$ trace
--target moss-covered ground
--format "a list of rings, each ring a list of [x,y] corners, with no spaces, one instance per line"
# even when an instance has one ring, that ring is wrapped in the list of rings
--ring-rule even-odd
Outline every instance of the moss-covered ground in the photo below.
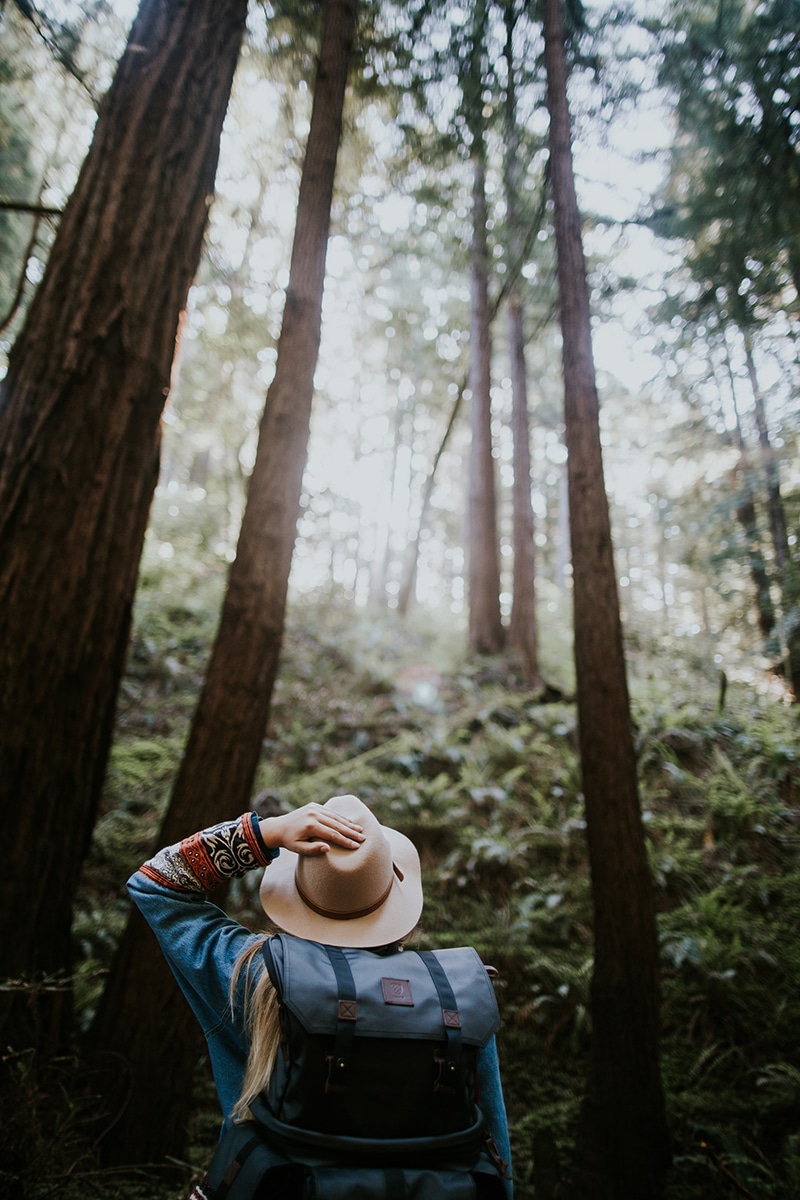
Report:
[[[422,945],[472,943],[499,971],[498,989],[504,1020],[500,1046],[519,1197],[533,1197],[534,1148],[552,1176],[569,1161],[591,1030],[588,993],[592,964],[592,919],[568,649],[547,638],[543,657],[549,688],[545,695],[524,689],[506,662],[465,660],[458,631],[364,615],[334,604],[294,604],[257,785],[260,804],[285,807],[354,790],[386,821],[412,836],[422,853],[427,901],[417,938]],[[643,811],[657,896],[663,972],[663,1075],[676,1151],[669,1200],[744,1196],[774,1200],[800,1197],[800,760],[797,709],[734,679],[720,711],[716,677],[702,663],[677,665],[676,650],[631,648],[630,667]],[[196,698],[213,629],[211,606],[141,600],[100,820],[86,869],[74,928],[79,959],[75,996],[80,1027],[87,1027],[127,910],[123,885],[127,874],[149,853]],[[155,1173],[145,1163],[120,1172],[103,1170],[95,1148],[99,1129],[112,1120],[77,1049],[75,1058],[48,1065],[18,1057],[19,1090],[13,1114],[4,1114],[5,1140],[14,1144],[22,1195],[176,1198],[204,1163],[215,1136],[215,1099],[204,1064],[199,1064],[189,1160]],[[239,886],[230,902],[246,919],[257,920],[252,892]]]

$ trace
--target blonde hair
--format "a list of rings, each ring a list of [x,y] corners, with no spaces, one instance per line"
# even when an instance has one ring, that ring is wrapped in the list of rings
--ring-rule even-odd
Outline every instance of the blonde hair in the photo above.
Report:
[[[268,938],[261,938],[246,949],[238,958],[230,981],[229,1002],[233,1012],[240,977],[245,972],[243,1001],[244,1007],[244,1022],[249,1044],[248,1057],[240,1096],[233,1109],[232,1115],[234,1120],[248,1119],[250,1102],[267,1087],[273,1071],[281,1038],[280,1012],[275,989],[265,968],[254,979],[253,961]]]

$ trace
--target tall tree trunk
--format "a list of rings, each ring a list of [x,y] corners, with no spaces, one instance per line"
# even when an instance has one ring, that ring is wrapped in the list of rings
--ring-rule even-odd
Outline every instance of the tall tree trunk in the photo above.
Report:
[[[0,396],[0,546],[0,607],[4,625],[0,648],[0,793],[6,860],[0,883],[0,935],[4,974],[20,981],[70,977],[70,907],[95,819],[126,648],[138,564],[158,467],[161,413],[167,396],[179,318],[198,262],[216,170],[220,135],[245,24],[248,0],[143,0],[111,87],[101,106],[94,138],[53,245],[45,273],[13,350]],[[0,992],[2,1044],[56,1044],[68,1025],[70,994],[64,991]]]
[[[535,598],[535,575],[536,571],[533,509],[531,495],[531,469],[530,436],[524,339],[522,300],[515,292],[509,300],[508,320],[512,389],[513,483],[513,544],[514,558],[512,607],[508,635],[509,643],[519,652],[524,678],[532,686],[541,682],[539,671]]]
[[[524,325],[524,306],[518,281],[523,264],[524,244],[521,227],[519,175],[520,151],[517,118],[513,36],[515,24],[514,5],[510,0],[506,8],[506,139],[504,163],[508,237],[508,270],[516,281],[508,297],[508,333],[512,390],[513,486],[513,573],[512,606],[508,635],[509,644],[519,652],[524,679],[532,686],[540,683],[538,659],[535,595],[535,571],[534,517],[531,495],[531,455]]]
[[[349,60],[355,25],[356,0],[326,0],[317,81],[299,197],[288,287],[273,382],[268,391],[240,535],[209,667],[165,820],[159,834],[159,844],[171,844],[199,827],[234,817],[247,808],[263,741],[281,645],[287,592],[305,462],[320,332],[322,297],[333,186]],[[121,942],[93,1030],[94,1045],[127,1064],[128,1105],[109,1140],[109,1156],[119,1161],[158,1161],[168,1154],[180,1154],[184,1143],[190,1081],[198,1047],[197,1032],[151,934],[142,921],[132,916]]]
[[[640,811],[608,506],[604,483],[587,282],[573,172],[564,31],[560,0],[543,0],[550,152],[562,331],[574,595],[575,654],[580,747],[593,895],[595,956],[591,990],[592,1042],[587,1093],[582,1110],[574,1174],[574,1196],[606,1200],[652,1200],[662,1194],[663,1179],[670,1157],[659,1062],[659,969],[653,894]]]
[[[426,524],[438,468],[456,421],[462,403],[465,387],[463,382],[459,389],[444,431],[425,482],[417,528],[413,538],[409,541],[404,558],[403,569],[398,597],[397,613],[401,616],[406,616],[416,584],[418,556],[421,534]]]
[[[494,458],[492,452],[491,415],[491,349],[488,294],[488,251],[486,231],[485,169],[483,148],[479,138],[479,145],[473,148],[473,239],[472,244],[470,361],[469,375],[471,430],[468,523],[468,575],[469,643],[472,650],[484,654],[498,653],[503,647],[504,637],[500,608],[500,582]]]
[[[391,561],[393,556],[393,537],[392,518],[396,492],[400,449],[403,442],[405,420],[407,412],[398,395],[394,413],[392,453],[388,484],[388,516],[382,552],[375,567],[370,586],[370,601],[373,608],[378,611],[384,611],[387,603],[387,586]]]
[[[761,544],[761,537],[754,495],[754,472],[743,433],[736,393],[735,378],[726,342],[725,347],[731,398],[735,417],[734,438],[739,457],[735,474],[738,487],[735,499],[735,515],[743,531],[748,566],[753,583],[758,624],[766,654],[778,653],[779,646],[776,634],[777,619],[771,595],[770,579]]]
[[[559,470],[559,483],[557,548],[556,583],[561,592],[565,591],[567,578],[567,568],[571,567],[570,554],[570,524],[568,474],[568,468],[565,461]]]
[[[471,164],[473,172],[471,268],[471,310],[468,385],[471,394],[470,409],[471,440],[466,548],[467,552],[468,635],[470,649],[478,653],[495,654],[503,648],[505,637],[500,608],[500,579],[494,459],[492,452],[491,414],[491,318],[488,293],[489,264],[485,178],[486,157],[483,83],[487,67],[486,34],[488,19],[487,0],[476,0],[472,15],[469,56],[461,86],[471,141]]]
[[[753,353],[752,338],[748,330],[744,334],[746,365],[754,400],[756,425],[758,433],[762,467],[766,479],[767,495],[767,507],[778,575],[783,573],[788,555],[788,543],[786,519],[780,489],[780,482],[778,466],[770,439],[763,393],[759,384]]]

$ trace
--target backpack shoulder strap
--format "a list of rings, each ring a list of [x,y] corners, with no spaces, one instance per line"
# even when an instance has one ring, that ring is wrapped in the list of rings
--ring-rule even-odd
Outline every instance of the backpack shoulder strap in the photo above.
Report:
[[[303,1168],[295,1165],[268,1145],[262,1124],[257,1119],[229,1126],[223,1131],[200,1189],[212,1200],[251,1200],[261,1194],[261,1182],[268,1177],[271,1184],[269,1195],[276,1197],[301,1197],[303,1193]]]
[[[461,1021],[454,992],[444,969],[434,953],[430,951],[417,951],[418,955],[428,970],[437,993],[442,1013],[442,1022],[445,1042],[443,1055],[436,1057],[439,1069],[437,1078],[434,1085],[434,1091],[452,1092],[459,1077],[462,1055]]]
[[[264,940],[261,947],[262,955],[268,975],[279,998],[282,998],[282,989],[280,985],[280,977],[275,962],[271,945],[273,938],[268,936]]]
[[[255,1150],[263,1144],[259,1132],[253,1129],[228,1164],[220,1182],[214,1190],[214,1200],[225,1200],[248,1160]]]
[[[337,1021],[333,1054],[325,1056],[328,1066],[328,1074],[325,1086],[325,1093],[343,1092],[346,1087],[346,1074],[353,1048],[356,1030],[357,1012],[357,993],[352,971],[346,957],[340,947],[324,946],[335,975],[338,995]]]

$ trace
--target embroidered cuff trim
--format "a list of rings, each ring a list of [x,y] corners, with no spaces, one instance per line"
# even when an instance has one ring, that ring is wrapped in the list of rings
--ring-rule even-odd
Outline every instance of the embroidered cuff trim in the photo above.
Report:
[[[250,843],[257,860],[260,864],[265,866],[280,855],[280,848],[268,847],[264,842],[260,830],[260,822],[256,812],[251,812],[242,819],[244,833]],[[246,816],[249,815],[250,819],[249,826],[247,821]]]
[[[146,876],[163,885],[180,891],[199,892],[211,891],[228,879],[241,876],[255,867],[268,865],[280,852],[266,846],[261,838],[257,814],[251,812],[232,822],[224,822],[192,835],[178,844],[163,849],[140,869]]]

